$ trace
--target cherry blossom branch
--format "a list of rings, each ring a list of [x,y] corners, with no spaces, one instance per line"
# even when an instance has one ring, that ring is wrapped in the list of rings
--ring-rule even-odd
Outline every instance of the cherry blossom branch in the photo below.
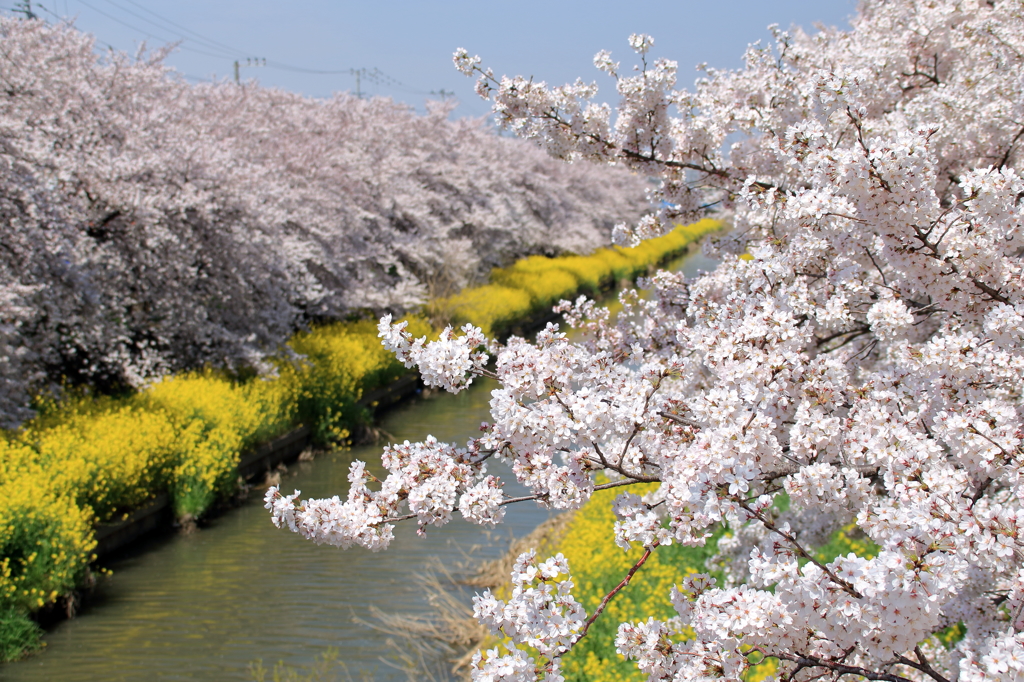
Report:
[[[593,490],[596,491],[649,482],[644,480],[637,479],[635,480],[628,480],[616,481],[604,484],[596,485]],[[501,506],[526,501],[541,499],[547,497],[547,493],[541,493],[537,494],[513,498],[508,498],[498,503]]]
[[[624,148],[618,148],[619,153],[627,159],[660,165],[671,168],[690,170],[701,172],[706,174],[726,178],[735,181],[735,179],[725,170],[714,168],[707,168],[701,165],[665,159],[660,159],[652,155],[646,155]],[[775,187],[772,185],[767,185],[766,190]],[[760,187],[764,183],[757,183]]]
[[[670,413],[665,411],[659,411],[657,414],[662,417],[671,421],[673,421],[682,425],[689,426],[695,428],[705,428],[697,422]]]
[[[600,460],[600,464],[603,468],[608,469],[639,482],[659,482],[660,478],[646,476],[626,470],[622,465],[627,450],[634,437],[639,433],[641,425],[637,424],[634,428],[621,453],[617,464],[612,464],[603,453],[600,447],[596,442],[592,444]],[[563,401],[557,392],[553,392],[552,395],[569,417],[575,421],[578,421],[570,407]],[[646,397],[643,411],[646,412],[651,397],[658,387],[655,387]],[[597,464],[592,458],[587,460]]]
[[[785,539],[800,556],[812,563],[817,567],[835,584],[852,596],[858,599],[863,599],[863,595],[849,582],[839,577],[805,549],[792,534],[782,530],[769,518],[763,514],[752,509],[748,503],[742,500],[737,500],[738,505],[748,513],[750,517],[756,519],[768,529]]]
[[[866,326],[862,326],[849,330],[836,332],[825,337],[816,340],[816,345],[820,347],[835,339],[843,336],[853,334],[851,338],[845,340],[834,348],[830,349],[824,352],[830,352],[836,350],[857,337],[870,332],[870,328]]]
[[[913,682],[908,678],[894,674],[875,671],[861,667],[848,665],[843,663],[830,661],[809,655],[783,653],[770,654],[779,659],[797,663],[797,669],[785,676],[787,680],[793,680],[799,671],[805,668],[815,668],[822,667],[841,675],[855,675],[879,682]]]
[[[952,261],[950,257],[942,255],[938,248],[936,243],[929,241],[927,234],[920,227],[915,225],[913,228],[915,237],[922,242],[922,246],[928,249],[927,255],[950,267],[951,272],[946,274],[962,275],[959,267]],[[987,295],[993,300],[1003,303],[1011,304],[1010,299],[1005,296],[998,290],[986,284],[973,275],[968,275],[964,278],[973,284],[980,290]]]
[[[573,643],[573,646],[585,637],[590,627],[601,614],[604,610],[612,598],[628,585],[636,573],[647,561],[654,549],[659,546],[659,542],[655,541],[650,547],[646,548],[644,553],[638,561],[629,571],[622,581],[605,596],[593,614],[589,617],[580,633]]]
[[[998,449],[1006,461],[1011,461],[1012,459],[1011,455],[1000,445],[991,438],[979,430],[973,425],[968,425],[967,431],[982,438]]]
[[[598,491],[649,482],[656,482],[657,478],[650,481],[644,479],[632,479],[609,482],[605,484],[595,485],[594,492]],[[549,493],[539,493],[520,497],[506,498],[499,502],[497,506],[502,506],[527,501],[543,499],[547,497]],[[404,515],[386,518],[380,521],[377,525],[388,523],[395,523],[416,518],[418,515],[414,513],[409,513]]]
[[[630,434],[623,446],[622,450],[619,456],[618,466],[620,470],[630,446],[636,435],[640,433],[642,429],[642,423],[637,423]],[[641,414],[646,414],[649,408],[651,399],[661,386],[663,382],[659,381],[658,384],[654,385],[645,397]]]
[[[916,646],[914,651],[918,659],[917,663],[911,660],[902,655],[896,657],[899,662],[915,669],[927,675],[937,682],[950,682],[948,678],[938,673],[930,664],[921,650],[920,646]]]

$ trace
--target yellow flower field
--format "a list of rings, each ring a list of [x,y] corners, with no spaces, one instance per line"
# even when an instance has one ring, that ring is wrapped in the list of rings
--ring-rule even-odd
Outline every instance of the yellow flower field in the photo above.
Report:
[[[491,274],[491,284],[466,290],[447,298],[436,300],[429,305],[434,317],[458,327],[468,322],[480,327],[487,335],[503,335],[515,322],[549,308],[560,299],[572,297],[580,293],[594,295],[624,279],[632,279],[647,272],[652,267],[684,252],[689,244],[722,227],[718,221],[706,219],[691,225],[680,226],[664,236],[646,241],[634,248],[602,248],[587,256],[568,256],[557,258],[533,256],[520,260],[507,268],[495,269]]]
[[[366,391],[388,384],[408,371],[380,345],[374,320],[325,324],[296,334],[275,362],[277,376],[242,380],[206,368],[167,378],[124,399],[83,396],[44,403],[39,415],[16,431],[0,433],[0,661],[15,658],[38,641],[38,630],[25,616],[73,591],[93,559],[95,523],[119,520],[163,491],[170,493],[177,518],[198,518],[237,486],[237,464],[243,451],[303,423],[313,427],[314,435],[321,442],[344,441],[352,427],[371,418],[357,403]],[[580,291],[593,292],[624,277],[631,277],[677,253],[721,224],[704,220],[632,249],[603,249],[590,256],[533,257],[493,273],[492,284],[466,291],[432,305],[455,323],[472,322],[490,333],[498,333],[558,300]],[[418,337],[435,333],[424,316],[411,316],[409,330]]]

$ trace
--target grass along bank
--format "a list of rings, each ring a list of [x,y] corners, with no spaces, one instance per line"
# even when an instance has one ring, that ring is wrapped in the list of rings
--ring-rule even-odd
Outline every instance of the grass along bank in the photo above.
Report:
[[[407,371],[380,345],[374,320],[325,324],[295,335],[279,360],[276,377],[242,380],[214,370],[201,370],[170,377],[132,396],[118,398],[81,395],[60,401],[41,401],[39,415],[16,431],[0,433],[0,661],[13,660],[40,646],[40,632],[30,614],[69,597],[87,576],[94,557],[96,523],[117,521],[163,492],[169,494],[178,519],[199,519],[217,500],[230,496],[238,487],[237,467],[241,453],[300,424],[311,425],[319,442],[345,442],[354,426],[368,422],[372,415],[357,403],[365,393],[393,382]],[[459,324],[470,321],[492,334],[502,334],[514,325],[539,314],[560,298],[597,291],[621,279],[631,278],[684,251],[689,243],[722,226],[712,221],[702,221],[631,249],[604,248],[589,256],[533,257],[492,273],[492,282],[426,306],[431,317]],[[424,315],[409,316],[409,330],[417,336],[435,333]]]

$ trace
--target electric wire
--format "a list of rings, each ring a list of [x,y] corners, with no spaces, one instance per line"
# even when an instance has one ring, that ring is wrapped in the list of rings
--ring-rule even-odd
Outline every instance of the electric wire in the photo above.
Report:
[[[84,6],[120,24],[149,38],[173,45],[178,49],[218,59],[234,59],[245,52],[235,47],[201,34],[158,13],[133,0],[122,0],[152,16],[157,20],[150,19],[112,0],[105,0],[112,6],[164,31],[173,33],[180,31],[193,36],[189,37],[181,35],[175,40],[170,40],[149,30],[140,28],[96,7],[85,0],[77,0]],[[268,59],[263,59],[264,65],[278,70],[315,75],[346,75],[357,76],[381,87],[391,88],[411,94],[426,96],[435,95],[437,92],[420,90],[409,86],[376,68],[318,69],[304,67]],[[191,80],[213,82],[209,79],[181,74]],[[51,10],[37,2],[38,6],[56,18],[61,19]],[[108,43],[97,40],[111,50],[117,49]],[[206,49],[200,49],[184,43],[189,42]],[[221,54],[217,54],[205,50],[213,50]],[[174,27],[177,31],[172,30],[168,27]]]
[[[211,53],[185,46],[180,44],[182,40],[167,40],[167,39],[128,23],[94,6],[84,0],[76,0],[81,4],[90,9],[126,27],[138,32],[147,37],[164,42],[164,43],[174,45],[179,49],[188,51],[223,60],[226,56]]]
[[[298,66],[274,60],[266,59],[266,66],[280,70],[315,75],[356,75],[356,73],[381,86],[392,87],[413,94],[428,95],[433,93],[412,88],[376,68],[372,69],[316,69]],[[119,5],[112,0],[106,0],[110,4],[165,30],[170,26],[193,36],[194,38],[181,38],[185,40],[191,40],[209,49],[214,49],[231,52],[233,56],[246,52],[197,32],[158,13],[133,0],[124,1],[148,13],[164,24],[157,23]]]
[[[138,13],[111,0],[106,0],[107,3],[162,30],[167,30],[167,27],[160,24]],[[193,39],[181,37],[180,41],[189,41],[197,43],[202,47],[223,52],[225,57],[232,58],[238,54],[238,51],[233,49],[227,50],[211,44],[203,44]]]
[[[125,0],[125,1],[155,17],[164,23],[169,25],[194,36],[193,40],[197,39],[205,43],[207,47],[219,49],[238,55],[246,52],[198,33],[161,15],[133,0]]]

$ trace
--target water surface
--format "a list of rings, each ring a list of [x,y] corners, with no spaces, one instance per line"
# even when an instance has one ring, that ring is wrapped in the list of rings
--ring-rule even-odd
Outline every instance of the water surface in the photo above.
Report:
[[[208,527],[193,535],[168,535],[144,542],[106,565],[113,571],[77,618],[58,624],[46,637],[46,650],[22,662],[0,666],[0,679],[16,682],[120,682],[191,680],[208,681],[249,680],[249,665],[258,658],[270,667],[279,660],[290,666],[307,666],[332,646],[349,671],[338,679],[404,680],[406,675],[381,661],[391,650],[387,634],[354,622],[354,617],[368,618],[372,605],[390,613],[430,614],[430,604],[413,576],[438,560],[458,571],[506,552],[511,535],[526,535],[549,515],[530,501],[509,510],[505,523],[490,531],[464,522],[459,515],[446,528],[430,528],[425,538],[417,538],[412,523],[399,524],[391,548],[383,553],[322,547],[273,526],[257,489],[241,507],[215,518]],[[386,413],[380,425],[397,440],[421,440],[428,434],[459,444],[478,433],[479,423],[489,420],[488,401],[495,384],[484,380],[458,396],[441,394],[413,399]],[[324,454],[311,463],[293,465],[281,483],[282,490],[300,489],[305,496],[345,495],[349,462],[357,458],[379,466],[379,445]],[[673,265],[689,275],[713,268],[715,263],[696,253]],[[490,469],[505,479],[507,495],[524,493],[507,469],[495,462]]]

